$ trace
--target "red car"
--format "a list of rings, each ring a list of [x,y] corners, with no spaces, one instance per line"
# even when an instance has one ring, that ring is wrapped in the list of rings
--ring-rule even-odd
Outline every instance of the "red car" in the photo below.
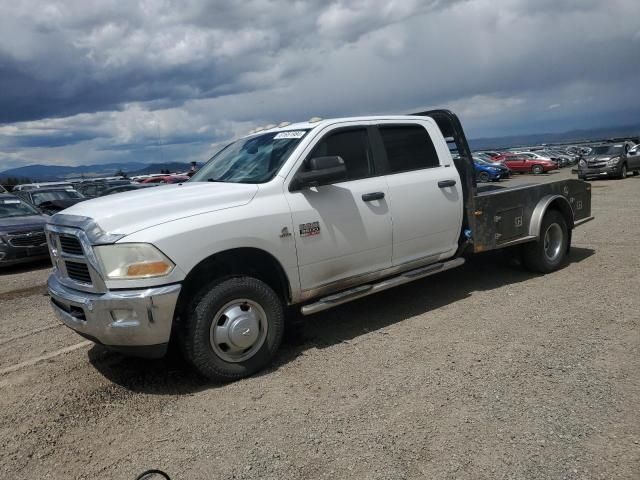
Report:
[[[182,175],[169,175],[165,176],[157,176],[148,178],[140,182],[144,184],[155,183],[169,183],[167,184],[176,183],[182,183],[187,181],[190,177]]]
[[[502,163],[514,172],[539,174],[553,170],[558,169],[558,167],[556,163],[550,160],[537,159],[515,154],[502,154],[492,160]]]

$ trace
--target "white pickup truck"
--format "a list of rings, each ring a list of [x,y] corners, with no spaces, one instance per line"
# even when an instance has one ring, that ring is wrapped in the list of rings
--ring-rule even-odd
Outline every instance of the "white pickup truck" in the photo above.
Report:
[[[270,363],[282,341],[285,310],[296,305],[306,315],[464,264],[462,254],[508,247],[521,250],[524,264],[537,272],[550,272],[562,266],[570,246],[572,229],[591,219],[590,184],[571,180],[509,188],[489,187],[482,191],[477,187],[469,148],[458,118],[450,111],[438,110],[411,115],[346,118],[294,124],[257,132],[235,141],[219,152],[188,182],[110,196],[83,202],[53,216],[46,230],[54,268],[48,282],[52,306],[61,321],[84,337],[119,351],[154,357],[165,355],[169,341],[177,341],[187,360],[204,376],[218,380],[231,380],[252,374]]]

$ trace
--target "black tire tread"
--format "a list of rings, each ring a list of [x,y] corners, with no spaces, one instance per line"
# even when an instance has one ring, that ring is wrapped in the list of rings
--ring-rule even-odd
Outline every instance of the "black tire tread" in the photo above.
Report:
[[[236,380],[250,375],[265,367],[271,361],[278,349],[284,333],[284,313],[282,303],[277,294],[265,283],[253,277],[241,276],[217,279],[200,290],[193,298],[188,307],[184,324],[179,336],[181,349],[186,360],[202,375],[212,380],[226,382]],[[249,297],[254,296],[262,297],[261,305],[269,317],[269,328],[266,341],[255,356],[242,363],[229,363],[215,356],[208,342],[210,323],[214,312],[209,312],[220,307],[215,305],[227,302],[232,295]],[[202,341],[201,335],[206,337],[206,342]]]
[[[549,273],[558,269],[563,264],[566,259],[566,253],[568,249],[570,234],[566,221],[562,213],[555,209],[551,209],[546,212],[541,225],[541,234],[542,236],[550,224],[554,223],[558,223],[561,227],[564,233],[566,245],[562,250],[562,254],[559,261],[553,264],[549,264],[544,253],[544,247],[542,237],[539,241],[527,243],[523,247],[523,253],[522,257],[525,265],[529,270],[539,273]]]

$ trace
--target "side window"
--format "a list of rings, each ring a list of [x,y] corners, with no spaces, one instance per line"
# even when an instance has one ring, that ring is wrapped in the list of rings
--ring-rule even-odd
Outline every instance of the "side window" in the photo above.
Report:
[[[387,155],[390,173],[396,173],[420,169],[436,167],[440,165],[438,156],[433,143],[428,133],[424,127],[417,125],[407,125],[403,126],[380,126],[379,129]]]
[[[313,150],[309,158],[324,156],[339,156],[344,160],[347,171],[347,178],[350,180],[368,177],[372,175],[373,171],[372,166],[373,162],[366,129],[355,129],[351,130],[345,130],[330,134],[322,139]]]

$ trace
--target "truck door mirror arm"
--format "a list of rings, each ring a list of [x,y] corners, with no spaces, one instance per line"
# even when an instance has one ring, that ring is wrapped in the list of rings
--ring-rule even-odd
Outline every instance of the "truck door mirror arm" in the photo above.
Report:
[[[315,157],[305,161],[306,171],[299,171],[294,178],[290,187],[290,191],[300,190],[304,188],[308,188],[346,180],[347,178],[347,171],[343,159],[339,156],[324,156],[320,157]]]

